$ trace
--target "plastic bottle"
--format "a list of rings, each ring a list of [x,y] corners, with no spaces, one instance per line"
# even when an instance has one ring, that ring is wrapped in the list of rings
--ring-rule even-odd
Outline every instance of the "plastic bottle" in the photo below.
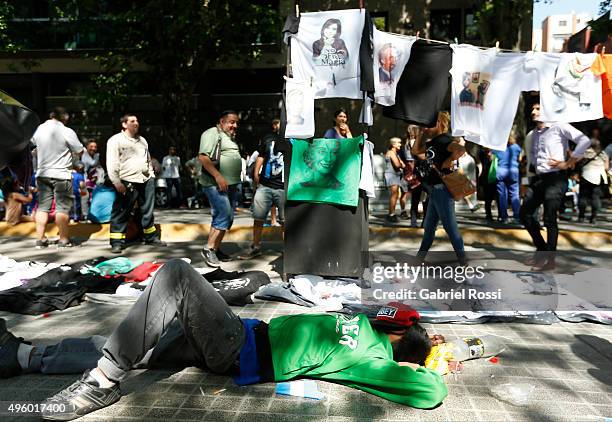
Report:
[[[479,358],[484,358],[497,355],[505,350],[502,337],[491,335],[483,335],[483,336],[455,339],[449,342],[453,344],[452,352],[453,358],[452,360],[463,361]]]

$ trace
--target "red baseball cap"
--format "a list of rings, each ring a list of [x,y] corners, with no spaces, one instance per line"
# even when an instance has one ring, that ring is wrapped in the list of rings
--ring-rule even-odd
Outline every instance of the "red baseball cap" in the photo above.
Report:
[[[390,323],[394,325],[405,327],[409,327],[411,326],[420,319],[420,315],[416,310],[405,304],[397,302],[392,302],[379,309],[376,316],[376,320]]]

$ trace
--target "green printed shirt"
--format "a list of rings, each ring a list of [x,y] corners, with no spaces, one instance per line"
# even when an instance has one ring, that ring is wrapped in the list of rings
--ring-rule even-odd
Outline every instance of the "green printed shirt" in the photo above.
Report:
[[[418,408],[432,408],[441,403],[447,394],[447,389],[441,376],[435,371],[423,368],[414,369],[406,366],[401,366],[393,360],[393,352],[388,336],[373,329],[364,314],[350,316],[339,314],[303,314],[273,318],[269,325],[269,335],[275,380],[281,382],[301,377],[325,380],[356,388],[392,401]]]
[[[242,163],[238,145],[224,132],[216,127],[212,127],[201,134],[200,142],[199,153],[211,156],[220,138],[221,138],[221,147],[219,171],[226,180],[228,185],[233,185],[241,182],[240,178],[242,169]],[[203,167],[199,182],[205,187],[216,186],[216,182]]]

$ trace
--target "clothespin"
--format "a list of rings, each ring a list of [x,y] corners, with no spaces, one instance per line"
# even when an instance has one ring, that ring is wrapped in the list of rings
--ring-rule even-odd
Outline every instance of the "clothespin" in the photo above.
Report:
[[[298,17],[299,19],[300,13],[299,8],[299,4],[296,3],[295,6],[295,11],[296,17]]]
[[[601,52],[602,57],[604,54],[605,56],[605,48],[606,50],[605,46],[603,46]]]
[[[359,3],[360,10],[361,9],[365,8],[364,7],[364,0],[360,0]]]
[[[454,37],[454,42],[455,44],[459,44],[458,41],[457,37]]]
[[[418,32],[417,30],[416,37],[417,38],[419,38],[420,34],[420,29]]]
[[[495,47],[498,53],[499,51],[499,41],[496,41],[495,43]]]

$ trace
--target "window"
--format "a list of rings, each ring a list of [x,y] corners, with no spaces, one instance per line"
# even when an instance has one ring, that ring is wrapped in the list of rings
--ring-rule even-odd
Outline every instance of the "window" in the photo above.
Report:
[[[561,20],[560,22],[559,20],[559,25],[560,27],[564,27],[567,26],[567,21],[563,20]]]
[[[456,38],[459,40],[463,38],[461,33],[462,21],[462,9],[440,9],[438,10],[431,10],[430,15],[430,35],[432,39],[442,40],[452,42]]]
[[[465,15],[465,41],[478,41],[480,37],[479,36],[480,33],[478,25],[475,20],[474,12],[470,10],[466,10]]]

